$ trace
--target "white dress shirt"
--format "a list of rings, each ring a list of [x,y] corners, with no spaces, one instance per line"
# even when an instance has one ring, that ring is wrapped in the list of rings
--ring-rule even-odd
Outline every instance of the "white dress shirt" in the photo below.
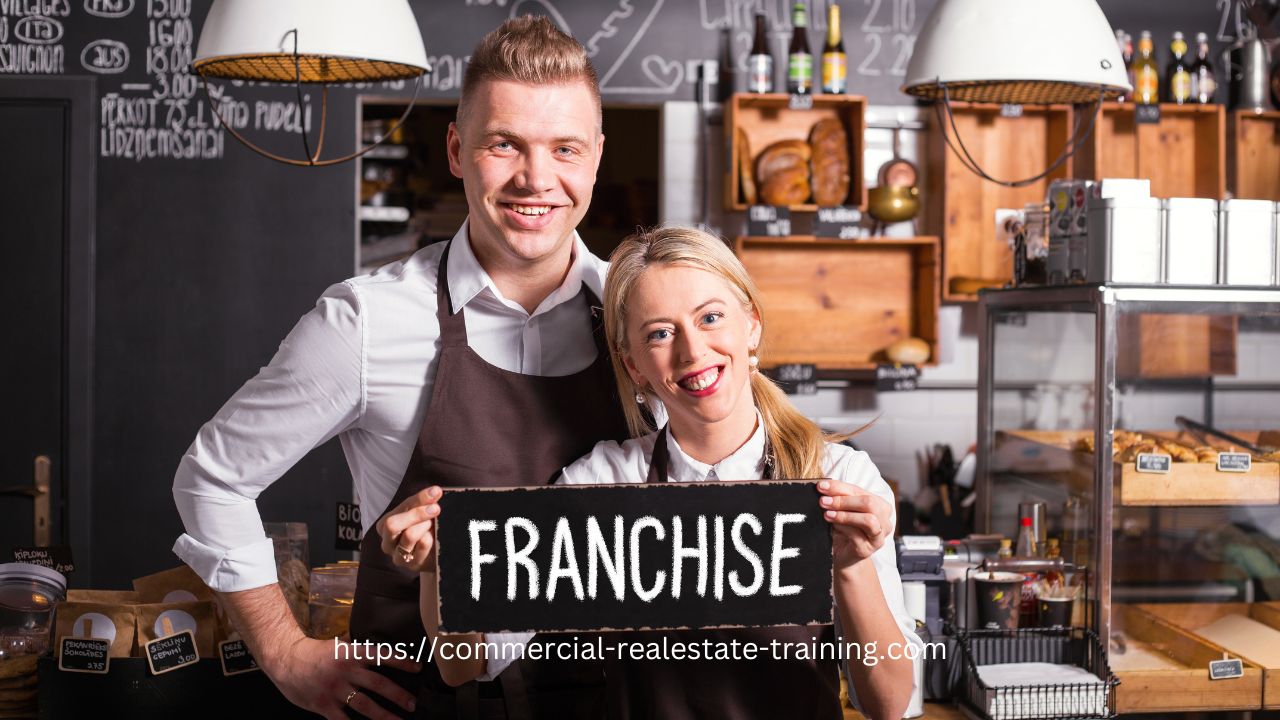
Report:
[[[658,432],[620,442],[600,441],[590,453],[564,469],[557,483],[583,485],[618,483],[643,483],[648,479],[649,466]],[[758,419],[756,431],[743,446],[716,464],[709,465],[686,455],[670,431],[665,435],[669,455],[668,482],[696,482],[720,480],[751,480],[765,478],[764,456],[766,436],[763,422]],[[915,631],[915,621],[907,612],[896,562],[896,550],[891,526],[885,543],[871,557],[886,602],[903,634],[903,646],[895,651],[895,657],[912,656],[914,665],[921,663],[923,643]],[[895,502],[892,491],[866,453],[841,444],[827,443],[823,465],[827,477],[856,486],[881,498],[894,507]],[[527,644],[535,635],[531,633],[485,635],[488,642]],[[495,678],[512,659],[488,659],[484,679]],[[882,646],[876,649],[882,655],[888,650]]]
[[[366,533],[384,511],[403,478],[431,398],[440,343],[436,293],[438,266],[446,244],[438,243],[369,274],[332,285],[286,337],[272,361],[242,387],[200,431],[178,466],[172,491],[186,531],[173,550],[216,591],[237,591],[268,585],[277,580],[272,542],[266,538],[255,502],[258,495],[315,447],[339,435],[354,481]],[[451,303],[455,311],[463,307],[469,344],[484,360],[503,369],[529,375],[560,376],[575,373],[590,365],[596,354],[589,314],[578,296],[584,284],[600,297],[607,264],[590,253],[575,233],[572,264],[562,284],[531,313],[502,295],[477,260],[469,244],[466,222],[454,236],[447,269]]]

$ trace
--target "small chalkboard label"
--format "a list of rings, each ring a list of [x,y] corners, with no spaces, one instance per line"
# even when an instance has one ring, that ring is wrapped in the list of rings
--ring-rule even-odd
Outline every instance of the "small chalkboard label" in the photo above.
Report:
[[[109,653],[111,644],[109,640],[77,637],[64,637],[61,642],[58,666],[61,671],[97,674],[105,674],[109,672],[110,658]]]
[[[1167,474],[1171,471],[1172,457],[1166,454],[1154,453],[1141,453],[1137,456],[1136,463],[1136,472],[1147,473]]]
[[[920,374],[918,367],[910,364],[902,365],[880,365],[876,366],[875,385],[876,390],[881,392],[904,391],[912,391],[917,389],[917,385]]]
[[[813,106],[813,96],[810,94],[792,94],[789,96],[788,107],[791,110],[810,110]]]
[[[1210,661],[1209,666],[1209,676],[1211,680],[1218,680],[1238,678],[1243,677],[1243,666],[1241,658]]]
[[[199,658],[193,633],[189,629],[179,633],[154,640],[145,644],[144,652],[152,674],[157,675],[167,673],[198,662]]]
[[[1008,103],[1001,106],[1000,115],[1005,118],[1021,118],[1025,111],[1022,104]]]
[[[753,205],[748,208],[748,235],[774,237],[784,237],[791,234],[790,208],[767,205]]]
[[[337,502],[335,541],[335,548],[339,550],[359,550],[362,534],[360,508],[358,504],[346,502]]]
[[[219,653],[224,677],[251,672],[260,669],[258,665],[242,639],[223,641],[219,646]]]
[[[861,237],[863,233],[861,224],[863,216],[858,208],[850,206],[819,207],[816,213],[813,228],[815,236],[842,239],[855,239]]]
[[[1159,104],[1137,104],[1135,107],[1135,124],[1159,124],[1161,117],[1161,109]]]
[[[812,395],[817,393],[817,387],[816,366],[812,364],[786,364],[778,366],[771,371],[770,375],[786,394],[793,395]]]
[[[45,547],[14,547],[11,551],[13,561],[38,565],[54,570],[64,575],[72,574],[75,569],[71,547],[67,545],[56,545]]]
[[[1247,453],[1227,452],[1219,452],[1217,458],[1217,470],[1221,472],[1225,472],[1248,473],[1251,469],[1251,455]]]

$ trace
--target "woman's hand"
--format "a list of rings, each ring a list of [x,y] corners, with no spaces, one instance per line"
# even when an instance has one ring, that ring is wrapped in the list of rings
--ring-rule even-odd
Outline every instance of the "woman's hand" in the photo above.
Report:
[[[891,506],[879,497],[851,484],[828,479],[819,481],[820,503],[824,511],[824,516],[833,526],[833,544],[834,566],[837,571],[849,568],[870,557],[881,547],[892,531],[893,513]]]
[[[434,520],[440,512],[438,501],[443,493],[440,487],[432,486],[409,497],[380,519],[375,526],[381,540],[381,549],[390,556],[395,565],[414,572],[433,570],[435,566],[434,541]]]

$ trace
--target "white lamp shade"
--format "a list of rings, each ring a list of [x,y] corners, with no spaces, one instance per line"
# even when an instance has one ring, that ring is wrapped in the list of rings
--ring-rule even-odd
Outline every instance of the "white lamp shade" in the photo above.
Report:
[[[363,82],[416,77],[429,70],[420,30],[407,0],[214,0],[201,32],[193,66],[202,76],[261,81],[293,83],[300,68],[302,82],[319,83]],[[296,33],[298,68],[295,63],[294,29]]]
[[[947,95],[954,100],[1009,103],[1091,102],[1098,99],[1100,91],[1109,99],[1131,89],[1113,30],[1095,0],[940,0],[919,34],[901,91],[934,100],[943,98],[942,84],[947,85]]]

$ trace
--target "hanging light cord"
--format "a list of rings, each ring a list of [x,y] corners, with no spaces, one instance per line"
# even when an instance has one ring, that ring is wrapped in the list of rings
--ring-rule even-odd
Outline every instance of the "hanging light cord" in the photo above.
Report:
[[[942,103],[934,102],[934,108],[944,141],[965,167],[973,173],[990,182],[1012,188],[1024,187],[1040,181],[1058,169],[1066,160],[1077,152],[1083,145],[1095,126],[1105,98],[1105,89],[1100,87],[1098,98],[1088,124],[1081,133],[1082,119],[1081,114],[1076,114],[1072,135],[1067,144],[1057,158],[1042,172],[1032,177],[1019,180],[1009,181],[996,178],[987,173],[971,155],[960,136],[952,110],[947,83],[939,83],[943,93]],[[946,132],[947,125],[951,127],[951,133]],[[945,107],[946,121],[942,118]],[[951,135],[955,136],[955,143],[952,142]]]
[[[235,129],[222,115],[212,97],[205,75],[198,73],[211,111],[221,124],[236,140],[258,154],[281,163],[302,167],[322,167],[340,164],[364,155],[396,132],[407,119],[415,104],[422,85],[422,74],[415,78],[413,94],[403,113],[392,127],[377,142],[342,157],[320,160],[319,156],[323,148],[327,114],[328,83],[322,83],[321,110],[319,136],[314,154],[312,153],[304,122],[298,124],[306,160],[299,160],[278,155],[257,146]],[[293,59],[295,67],[295,84],[299,113],[302,114],[303,102],[300,60],[297,45],[297,32],[294,28],[281,37],[282,43],[289,34],[293,34]]]

